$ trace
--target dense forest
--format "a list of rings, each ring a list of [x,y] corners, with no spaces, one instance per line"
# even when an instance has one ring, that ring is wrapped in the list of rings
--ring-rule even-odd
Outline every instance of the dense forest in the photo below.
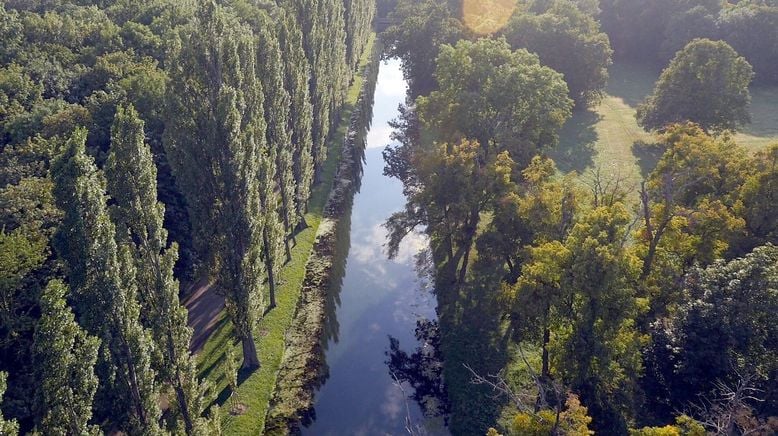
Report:
[[[341,146],[358,141],[347,129],[355,105],[360,130],[368,128],[375,82],[362,85],[361,70],[371,57],[377,24],[383,59],[400,59],[408,93],[383,154],[385,175],[401,183],[406,205],[385,221],[387,256],[398,256],[407,237],[421,231],[429,237],[438,319],[415,332],[436,349],[419,355],[419,371],[444,399],[448,432],[457,435],[770,435],[778,433],[778,125],[778,2],[769,0],[1,0],[0,15],[0,435],[187,434],[262,434],[293,317],[312,302],[299,296],[308,259],[326,197],[353,180],[334,180]],[[202,282],[221,298],[225,315],[197,351],[185,298]],[[591,136],[627,150],[635,164],[603,166],[587,141]],[[615,95],[610,85],[636,87],[634,80],[612,77],[627,68],[655,75],[643,96]],[[397,339],[390,336],[389,371],[405,366]],[[623,123],[606,132],[596,127],[626,113],[639,134]],[[408,434],[424,434],[403,416]]]
[[[408,205],[388,220],[390,256],[413,229],[422,228],[429,234],[434,255],[444,373],[452,408],[451,431],[455,434],[502,434],[767,435],[778,431],[778,287],[778,144],[755,149],[739,144],[736,134],[751,122],[749,87],[776,84],[778,4],[763,1],[627,0],[559,0],[468,2],[398,0],[385,33],[389,56],[401,57],[412,95],[394,123],[396,144],[385,149],[385,173],[403,182]],[[650,139],[629,145],[656,158],[634,185],[614,168],[599,168],[584,174],[559,170],[551,158],[570,117],[595,111],[605,96],[612,62],[636,62],[645,68],[663,70],[653,90],[637,107],[634,119]]]
[[[257,320],[275,307],[275,273],[286,262],[298,231],[307,226],[304,217],[312,190],[327,154],[326,145],[371,32],[374,4],[366,0],[260,1],[3,1],[0,7],[0,153],[2,176],[0,196],[2,291],[0,357],[3,399],[0,433],[73,434],[125,433],[130,434],[219,434],[219,411],[206,411],[215,395],[201,378],[189,348],[192,335],[181,300],[183,286],[197,277],[210,277],[225,299],[236,337],[243,345],[242,367],[247,370],[260,366],[254,338]]]

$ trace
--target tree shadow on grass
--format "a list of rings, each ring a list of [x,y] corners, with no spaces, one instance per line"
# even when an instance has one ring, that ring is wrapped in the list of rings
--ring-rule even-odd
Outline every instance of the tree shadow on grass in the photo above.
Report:
[[[610,95],[620,98],[628,105],[634,108],[653,92],[653,89],[660,73],[656,66],[645,63],[620,61],[613,64],[609,70],[609,78],[606,92]]]
[[[599,138],[595,125],[602,119],[599,114],[590,109],[582,109],[574,111],[571,118],[562,128],[560,132],[560,140],[558,146],[548,154],[554,160],[559,170],[565,173],[573,171],[580,173],[594,164],[595,144]]]
[[[647,178],[654,169],[665,151],[661,144],[648,142],[640,140],[632,144],[632,152],[636,159],[638,165],[640,169],[641,175],[644,179]]]
[[[763,138],[776,138],[778,141],[778,86],[772,86],[758,85],[751,88],[751,103],[750,107],[751,117],[751,123],[742,128],[743,133],[756,137]]]

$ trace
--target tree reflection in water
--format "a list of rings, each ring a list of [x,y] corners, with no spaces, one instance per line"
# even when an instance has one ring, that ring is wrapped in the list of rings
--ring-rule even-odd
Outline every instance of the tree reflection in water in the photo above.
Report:
[[[389,336],[390,346],[386,353],[388,360],[386,361],[390,374],[399,383],[407,385],[413,388],[413,392],[409,398],[418,403],[425,416],[429,418],[442,417],[447,425],[449,410],[449,406],[442,373],[443,369],[443,364],[439,349],[440,342],[438,321],[420,318],[417,322],[415,335],[420,345],[410,354],[403,351],[397,338]]]

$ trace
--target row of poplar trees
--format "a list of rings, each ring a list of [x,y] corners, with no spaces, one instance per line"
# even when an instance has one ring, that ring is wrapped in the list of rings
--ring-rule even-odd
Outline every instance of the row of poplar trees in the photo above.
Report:
[[[260,366],[253,332],[261,315],[275,306],[276,278],[280,267],[288,260],[295,233],[305,225],[304,216],[312,187],[327,156],[326,140],[334,133],[333,127],[368,38],[375,7],[371,0],[279,0],[268,3],[203,0],[189,22],[169,42],[165,115],[164,154],[188,207],[195,248],[225,299],[237,338],[243,343],[243,368]],[[36,377],[39,382],[35,428],[43,434],[93,434],[116,430],[132,434],[213,434],[219,423],[204,417],[205,391],[189,348],[193,332],[187,325],[187,312],[179,300],[179,284],[173,273],[179,251],[163,226],[165,206],[158,200],[157,171],[141,118],[131,104],[118,107],[111,129],[111,150],[101,170],[87,150],[87,129],[79,128],[66,141],[51,166],[55,202],[64,215],[52,243],[66,267],[67,281],[52,280],[42,294],[33,350]],[[167,393],[172,419],[161,419],[160,393]],[[0,415],[0,430],[19,429]]]

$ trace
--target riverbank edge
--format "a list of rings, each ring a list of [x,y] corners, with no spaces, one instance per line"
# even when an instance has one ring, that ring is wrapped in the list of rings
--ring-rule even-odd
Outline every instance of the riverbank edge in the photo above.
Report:
[[[199,377],[206,382],[210,404],[223,406],[218,413],[222,421],[223,434],[238,435],[261,434],[276,382],[284,351],[286,333],[292,324],[299,300],[305,275],[305,267],[312,252],[316,234],[324,212],[324,207],[332,189],[344,136],[349,124],[351,111],[357,101],[363,85],[362,73],[369,62],[375,37],[373,32],[360,58],[359,67],[354,74],[338,118],[340,123],[334,127],[328,141],[330,153],[322,169],[321,181],[313,186],[308,211],[305,216],[309,226],[296,235],[296,243],[292,248],[292,260],[280,270],[277,292],[277,307],[262,317],[256,328],[255,334],[262,367],[239,382],[238,390],[232,394],[227,385],[228,380],[225,363],[226,350],[231,347],[236,355],[241,354],[241,344],[234,340],[233,326],[223,309],[220,313],[215,328],[210,334],[197,356]],[[234,414],[227,406],[234,407],[241,406],[245,412]]]
[[[307,261],[302,289],[292,322],[286,334],[284,352],[265,422],[264,434],[279,435],[299,433],[301,421],[314,404],[316,391],[326,377],[326,364],[322,342],[326,315],[326,300],[331,281],[336,255],[336,246],[342,230],[338,224],[347,212],[358,187],[361,174],[361,161],[365,147],[364,138],[365,123],[370,123],[371,116],[365,117],[367,111],[371,114],[382,50],[380,41],[375,40],[369,46],[369,60],[362,72],[362,86],[350,118],[349,125],[344,138],[335,178],[316,234],[312,252]]]

